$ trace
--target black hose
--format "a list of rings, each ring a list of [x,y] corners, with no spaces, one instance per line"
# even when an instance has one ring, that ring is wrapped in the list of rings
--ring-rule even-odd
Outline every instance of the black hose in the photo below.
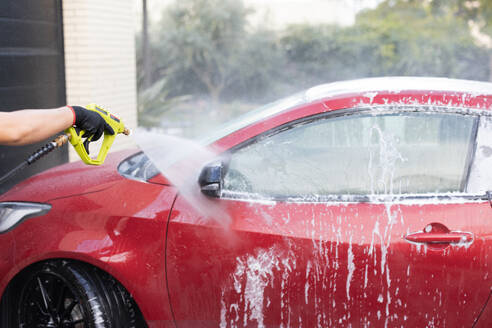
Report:
[[[8,172],[0,178],[0,185],[4,183],[8,180],[13,176],[26,167],[32,164],[56,148],[57,148],[57,144],[55,142],[51,142],[42,147],[35,152],[31,155],[24,161],[13,169]]]
[[[16,174],[21,170],[28,166],[30,164],[26,161],[23,161],[22,163],[17,166],[13,169],[8,172],[0,178],[0,185],[1,185],[6,182],[10,178]]]
[[[56,148],[56,143],[52,142],[47,144],[46,145],[39,149],[30,156],[29,155],[28,159],[25,161],[30,165],[36,161]]]

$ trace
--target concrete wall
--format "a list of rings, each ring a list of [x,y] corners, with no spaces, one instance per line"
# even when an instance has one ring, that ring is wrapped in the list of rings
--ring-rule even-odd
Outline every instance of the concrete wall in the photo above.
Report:
[[[62,0],[63,13],[66,89],[67,105],[85,105],[91,103],[96,103],[108,109],[122,119],[128,127],[133,128],[137,127],[136,78],[135,37],[135,19],[134,4],[132,0]],[[132,139],[119,134],[111,151],[127,148],[133,146]],[[70,160],[79,160],[71,148]]]

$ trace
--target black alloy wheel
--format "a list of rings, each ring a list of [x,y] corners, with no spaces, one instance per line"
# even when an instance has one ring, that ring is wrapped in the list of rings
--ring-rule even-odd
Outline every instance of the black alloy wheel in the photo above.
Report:
[[[57,273],[47,272],[41,272],[31,276],[30,280],[24,286],[21,291],[18,310],[19,326],[24,327],[49,328],[77,328],[88,327],[88,321],[89,315],[86,310],[81,304],[81,300],[74,288],[69,282]]]
[[[8,316],[0,319],[2,323],[7,322],[9,328],[17,327],[22,328],[143,328],[147,327],[137,306],[129,294],[119,283],[106,273],[94,267],[82,263],[60,260],[39,263],[30,268],[15,279],[12,285],[8,289],[8,304],[4,305],[8,308]]]

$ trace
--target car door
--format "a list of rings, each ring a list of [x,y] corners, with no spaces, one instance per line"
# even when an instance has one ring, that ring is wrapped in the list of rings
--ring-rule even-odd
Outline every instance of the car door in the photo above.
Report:
[[[295,121],[249,140],[230,150],[223,158],[220,198],[206,200],[223,210],[209,217],[197,211],[198,207],[181,197],[176,200],[169,222],[166,261],[171,305],[178,327],[214,326],[229,327],[426,326],[471,326],[486,302],[492,281],[489,260],[492,212],[482,189],[469,191],[468,180],[475,170],[471,169],[480,118],[478,114],[446,109],[422,109],[414,106],[405,108],[386,107],[331,112]]]

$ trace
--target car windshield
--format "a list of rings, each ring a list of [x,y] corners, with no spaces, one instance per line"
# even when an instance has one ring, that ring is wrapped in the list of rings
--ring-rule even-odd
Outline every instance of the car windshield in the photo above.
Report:
[[[305,92],[301,92],[294,95],[279,100],[260,107],[223,124],[209,133],[197,138],[198,142],[203,145],[208,145],[236,131],[256,122],[302,104],[306,102]]]
[[[460,90],[460,92],[476,95],[489,94],[491,89],[491,83],[483,82],[441,78],[390,77],[392,78],[374,78],[344,81],[319,85],[260,107],[223,124],[205,135],[199,136],[196,140],[203,145],[208,145],[228,135],[249,125],[297,106],[325,98],[355,92],[359,93],[366,97],[372,98],[377,94],[377,90],[383,90],[391,92],[398,93],[404,90],[426,90],[453,91]]]

